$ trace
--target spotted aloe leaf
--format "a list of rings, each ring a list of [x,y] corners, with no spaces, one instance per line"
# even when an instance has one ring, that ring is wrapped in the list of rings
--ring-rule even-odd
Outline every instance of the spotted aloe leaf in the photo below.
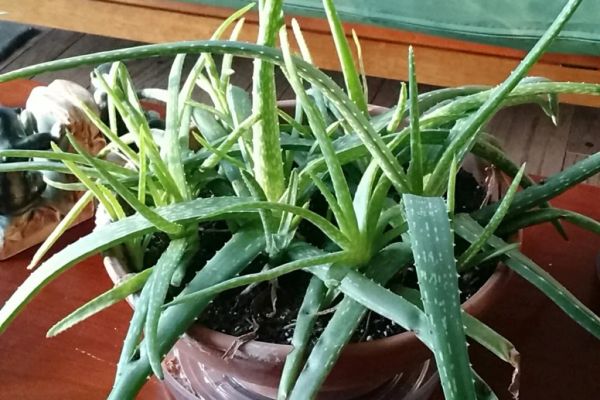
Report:
[[[298,399],[313,398],[337,360],[343,347],[347,344],[358,325],[368,310],[364,305],[347,296],[337,305],[335,313],[310,353],[293,387],[288,378],[286,386],[280,386],[280,398]],[[410,249],[406,244],[396,243],[381,251],[365,270],[365,280],[384,284],[400,270],[405,267],[412,258]],[[322,251],[304,243],[294,243],[288,250],[288,255],[295,260],[322,254]],[[322,265],[308,270],[324,283],[328,283],[330,278],[328,266]],[[296,368],[287,370],[289,374],[297,373],[297,368],[301,367],[300,360],[295,360]],[[350,269],[347,274],[363,276],[362,274]],[[310,339],[305,335],[304,340]],[[344,285],[344,278],[340,285]]]
[[[514,249],[507,252],[504,263],[540,290],[569,316],[596,337],[600,339],[600,318],[595,314],[572,294],[561,284],[533,261],[524,255],[518,249]],[[468,241],[473,242],[477,240],[485,229],[478,222],[468,215],[464,214],[456,215],[455,222],[455,229],[456,233]],[[494,235],[486,242],[494,249],[506,248],[507,243]]]
[[[464,329],[461,319],[461,309],[454,251],[454,240],[448,218],[446,202],[441,197],[424,197],[406,194],[403,196],[410,237],[424,310],[428,321],[432,343],[432,347],[446,399],[475,400],[474,378],[470,368]]]
[[[270,201],[277,201],[284,191],[284,185],[283,164],[278,122],[274,72],[274,66],[271,62],[257,58],[254,62],[252,96],[252,112],[262,117],[253,127],[253,157],[255,178]],[[259,5],[259,31],[257,43],[266,46],[274,46],[277,35],[282,19],[282,0],[266,0]]]

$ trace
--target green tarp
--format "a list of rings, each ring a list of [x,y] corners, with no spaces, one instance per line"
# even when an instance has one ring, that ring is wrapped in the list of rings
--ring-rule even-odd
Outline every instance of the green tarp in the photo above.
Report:
[[[425,33],[446,37],[522,49],[528,49],[544,31],[566,2],[565,0],[336,0],[335,4],[343,20]],[[552,48],[552,52],[595,55],[600,55],[600,0],[584,0],[574,16]],[[283,5],[288,15],[317,16],[324,17],[321,0],[286,0]],[[245,0],[184,0],[188,2],[233,8],[239,8],[250,2]]]

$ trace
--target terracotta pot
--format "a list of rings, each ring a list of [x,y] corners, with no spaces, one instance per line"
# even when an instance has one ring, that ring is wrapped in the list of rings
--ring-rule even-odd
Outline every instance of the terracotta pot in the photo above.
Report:
[[[225,360],[223,356],[237,338],[212,330],[195,323],[176,344],[165,360],[164,366],[166,381],[176,399],[214,398],[219,399],[275,399],[279,380],[286,356],[291,350],[292,346],[253,341],[242,346],[231,359]],[[433,369],[430,352],[410,331],[390,337],[367,342],[349,344],[344,349],[338,361],[322,387],[319,399],[399,399],[410,393],[413,399],[427,399],[436,383],[430,379]],[[464,303],[464,310],[479,319],[502,297],[503,289],[511,275],[506,267],[500,265],[483,287]],[[128,273],[121,256],[113,254],[104,257],[104,263],[111,279],[117,283]],[[207,397],[219,392],[224,397]]]
[[[275,399],[280,377],[287,354],[292,350],[292,346],[254,341],[246,343],[229,360],[222,357],[235,341],[235,337],[209,329],[196,323],[182,337],[166,357],[163,366],[165,373],[165,381],[174,399]],[[395,399],[428,399],[436,386],[437,376],[430,352],[410,331],[390,337],[367,342],[353,343],[346,346],[322,387],[318,400]],[[465,310],[472,315],[479,318],[498,301],[511,274],[506,267],[500,265],[487,282],[470,298],[463,305]],[[107,271],[113,281],[118,282],[128,273],[121,250],[115,249],[103,259]],[[373,105],[371,112],[377,115],[386,109]],[[293,101],[280,102],[283,109],[293,107]],[[97,223],[104,223],[97,218]]]

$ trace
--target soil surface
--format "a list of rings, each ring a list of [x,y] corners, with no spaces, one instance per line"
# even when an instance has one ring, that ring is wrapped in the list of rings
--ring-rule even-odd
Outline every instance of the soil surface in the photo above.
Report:
[[[203,324],[212,329],[234,336],[244,336],[246,340],[254,339],[271,343],[290,344],[294,330],[296,318],[310,278],[310,274],[301,271],[278,278],[277,282],[266,282],[253,287],[231,290],[220,295],[209,305],[199,320]],[[367,341],[387,337],[405,331],[399,326],[374,312],[367,312],[351,340],[352,342]],[[479,208],[485,196],[485,192],[470,175],[461,171],[457,179],[457,194],[456,198],[457,212],[467,212]],[[461,289],[461,295],[463,302],[478,290],[494,271],[495,263],[489,263],[478,267],[461,277],[459,284]],[[322,311],[313,330],[313,342],[319,337],[333,314],[338,299],[332,302],[328,309]],[[412,266],[394,279],[393,285],[399,284],[410,287],[416,287],[416,273]],[[263,268],[267,259],[256,261],[252,268],[258,271]],[[467,244],[457,242],[457,249]]]

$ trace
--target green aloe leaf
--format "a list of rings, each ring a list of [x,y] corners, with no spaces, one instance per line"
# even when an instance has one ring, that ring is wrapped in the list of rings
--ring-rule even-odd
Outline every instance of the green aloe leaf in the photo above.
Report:
[[[32,269],[39,264],[42,259],[63,234],[63,233],[67,231],[80,215],[88,206],[92,201],[94,197],[92,191],[87,191],[81,195],[81,196],[46,239],[44,241],[36,251],[28,265],[27,269]]]
[[[600,318],[593,313],[589,308],[582,303],[554,278],[534,262],[517,250],[513,250],[506,253],[507,257],[504,261],[505,264],[541,291],[551,300],[576,322],[597,338],[600,338]],[[465,214],[460,214],[455,217],[455,229],[456,233],[468,241],[473,242],[481,235],[484,229],[478,224],[476,220]],[[493,236],[487,241],[490,246],[497,249],[505,248],[508,244],[498,237]]]
[[[406,85],[403,81],[401,83],[399,94],[399,98],[397,104],[395,108],[393,108],[393,113],[386,128],[387,132],[391,133],[396,130],[402,121],[402,119],[406,110],[407,96],[407,92]]]
[[[99,163],[95,159],[95,158],[87,154],[83,148],[69,135],[69,139],[71,144],[92,166],[96,168],[102,177],[108,182],[115,191],[120,196],[126,201],[138,212],[154,224],[160,230],[169,234],[179,235],[183,232],[183,228],[181,225],[168,221],[144,204],[140,202],[134,194]]]
[[[580,4],[582,0],[570,0],[536,44],[505,81],[493,90],[493,94],[459,127],[456,137],[452,138],[437,164],[435,169],[427,184],[426,193],[435,194],[440,194],[443,190],[448,168],[454,157],[460,160],[471,146],[474,138],[483,124],[487,121],[502,103],[506,97],[519,83],[533,65],[551,44]]]
[[[447,206],[442,198],[423,197],[405,194],[403,199],[418,279],[423,301],[424,310],[428,320],[432,338],[432,347],[445,396],[450,400],[460,400],[475,399],[475,391],[469,361],[464,330],[461,318],[461,310],[454,252],[454,241],[447,214]]]
[[[519,167],[511,160],[507,156],[500,148],[491,143],[492,137],[482,134],[473,146],[472,153],[489,162],[499,169],[509,177],[514,178],[519,171]],[[521,180],[521,187],[526,188],[537,184],[526,174],[524,174]],[[552,221],[553,224],[560,235],[566,240],[568,240],[566,233],[559,221]],[[552,208],[549,203],[545,202],[538,205],[542,208]]]
[[[488,240],[494,233],[505,217],[514,198],[525,170],[525,164],[523,164],[507,191],[496,211],[477,240],[470,245],[459,258],[457,261],[459,271],[461,271],[465,264],[469,262],[485,245]]]
[[[462,310],[462,321],[466,334],[500,359],[513,367],[513,374],[509,390],[514,398],[518,398],[518,394],[520,377],[520,354],[512,343],[485,324],[466,312]],[[418,290],[402,287],[397,293],[422,309],[423,305],[421,295]],[[484,381],[476,382],[476,391],[478,390],[477,385],[483,384],[487,386]],[[496,395],[489,390],[490,395]],[[477,399],[482,398],[477,393]],[[431,347],[430,343],[425,344]]]
[[[182,88],[179,99],[180,109],[183,109],[183,105],[188,101],[189,101],[198,77],[204,68],[206,61],[206,56],[202,53],[192,68]],[[222,22],[212,35],[210,40],[218,40],[225,32],[229,26],[239,19],[255,6],[256,2],[250,2],[250,3],[234,12]],[[238,29],[238,23],[234,29]]]
[[[265,249],[264,237],[258,229],[245,229],[233,235],[233,236],[206,264],[194,277],[182,293],[197,291],[233,277],[242,271]],[[157,336],[161,354],[166,353],[197,318],[212,299],[208,297],[204,302],[195,304],[182,304],[169,308],[162,313],[159,323]],[[128,356],[124,357],[124,361],[120,363],[115,382],[108,400],[133,400],[146,381],[151,372],[148,356],[145,352],[141,352],[138,358],[132,359]],[[142,340],[138,347],[144,348],[146,343]],[[136,335],[135,345],[139,342]]]
[[[280,42],[282,47],[288,79],[298,98],[302,107],[308,118],[312,131],[316,138],[326,163],[330,177],[332,181],[335,193],[340,205],[341,215],[340,226],[347,235],[351,237],[356,237],[358,230],[357,223],[349,187],[340,163],[336,155],[331,141],[326,132],[325,121],[317,108],[306,94],[305,89],[301,82],[297,72],[296,66],[292,58],[285,28],[284,26],[280,31]]]
[[[183,257],[188,246],[188,242],[186,238],[180,239],[172,240],[159,258],[153,269],[153,277],[151,283],[151,288],[148,300],[148,306],[144,329],[144,335],[149,362],[154,374],[161,379],[163,379],[161,361],[163,356],[160,352],[160,346],[158,342],[158,326],[162,309],[172,277],[182,261]]]
[[[513,202],[509,210],[508,217],[510,218],[529,209],[542,205],[551,199],[557,196],[573,186],[600,172],[600,151],[582,160],[562,171],[550,177],[542,184],[531,186],[516,194]],[[498,207],[497,203],[487,206],[471,214],[477,221],[482,222],[489,220]]]
[[[353,59],[349,44],[346,37],[343,27],[333,3],[333,0],[323,0],[323,4],[329,24],[341,66],[347,90],[350,98],[366,118],[368,114],[367,102],[360,82],[360,78]]]
[[[509,235],[517,232],[521,229],[546,222],[551,222],[559,220],[564,220],[595,233],[600,235],[600,222],[581,214],[568,210],[553,208],[549,209],[542,209],[529,211],[516,215],[512,218],[502,223],[498,230],[498,235]]]
[[[206,297],[213,297],[224,291],[239,287],[261,282],[273,280],[283,275],[299,270],[308,268],[313,266],[330,263],[333,264],[343,264],[351,261],[351,257],[344,250],[339,252],[329,253],[309,258],[292,261],[270,269],[261,272],[249,274],[234,278],[206,288],[196,292],[189,293],[183,296],[179,296],[165,306],[169,307],[184,303],[192,303],[204,301]]]
[[[278,119],[277,114],[277,104],[274,73],[274,65],[268,61],[255,58],[254,62],[252,96],[252,113],[260,115],[261,119],[253,126],[253,135],[252,139],[254,171],[255,178],[262,188],[268,200],[277,202],[284,190],[284,182],[283,163]],[[265,0],[259,10],[259,31],[257,41],[258,45],[274,46],[279,28],[282,21],[282,0]]]
[[[291,343],[292,347],[292,351],[287,355],[279,384],[278,395],[278,399],[287,399],[300,373],[307,355],[314,326],[324,302],[327,297],[327,288],[323,282],[314,275],[311,280],[304,296],[302,304],[299,310]]]
[[[51,327],[47,333],[47,337],[52,337],[57,335],[92,316],[142,289],[153,271],[152,267],[141,272],[125,278],[124,280],[118,283],[112,288],[101,295],[93,299],[73,312]]]
[[[163,149],[165,162],[167,167],[177,186],[179,193],[179,197],[185,200],[189,200],[191,195],[187,185],[183,168],[182,157],[182,149],[180,143],[180,127],[190,126],[183,122],[188,121],[191,115],[186,113],[185,110],[181,110],[182,115],[180,116],[178,100],[183,66],[185,59],[185,55],[181,54],[176,56],[171,68],[168,79],[168,100],[166,104],[166,122],[165,139]],[[189,144],[189,129],[185,134],[185,142]],[[189,105],[185,104],[183,107],[188,109],[189,114]]]
[[[72,244],[53,255],[31,274],[9,299],[0,311],[0,333],[6,329],[8,325],[22,309],[42,288],[78,262],[91,255],[152,232],[156,231],[156,226],[139,213],[109,224],[99,231],[95,231],[79,239],[76,245]],[[343,247],[349,246],[347,240],[333,225],[323,218],[305,209],[284,204],[264,202],[257,202],[253,199],[234,197],[215,197],[211,198],[202,198],[155,209],[156,213],[170,222],[184,225],[191,222],[222,219],[229,215],[239,213],[254,213],[261,209],[269,209],[294,213],[313,223]]]
[[[410,165],[408,171],[408,176],[410,181],[412,192],[420,195],[423,191],[423,181],[424,175],[423,162],[423,152],[419,119],[420,115],[418,105],[418,90],[414,54],[412,46],[410,46],[408,52],[409,85],[410,119],[410,148],[411,154]]]
[[[284,393],[291,399],[313,398],[328,374],[333,367],[343,348],[348,342],[367,310],[364,305],[357,302],[350,297],[345,297],[337,306],[334,315],[312,350],[291,392],[287,391]],[[404,244],[395,244],[379,252],[365,272],[366,278],[360,273],[350,269],[345,276],[361,276],[366,281],[373,283],[372,279],[378,282],[385,283],[399,270],[407,265],[411,258],[410,248]],[[288,255],[293,259],[302,259],[306,257],[313,257],[323,252],[309,245],[302,243],[292,244],[288,250]],[[330,282],[329,266],[323,265],[309,269],[313,274],[325,283]],[[339,284],[338,288],[345,288],[346,277]],[[352,289],[353,283],[346,286]],[[401,307],[399,312],[403,312]]]

